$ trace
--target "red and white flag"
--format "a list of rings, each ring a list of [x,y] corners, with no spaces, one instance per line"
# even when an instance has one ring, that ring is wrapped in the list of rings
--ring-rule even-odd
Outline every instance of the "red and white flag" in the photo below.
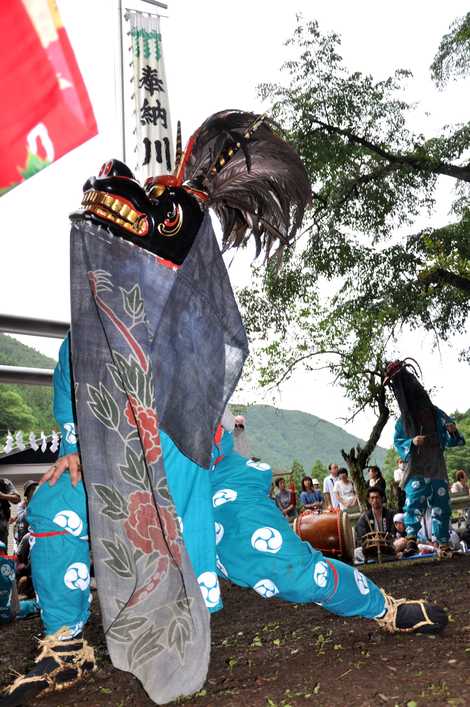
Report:
[[[59,15],[55,0],[9,0],[0,4],[0,94],[2,98],[2,109],[0,113],[0,195],[17,185],[63,155],[95,135],[97,128],[90,101],[71,46]]]

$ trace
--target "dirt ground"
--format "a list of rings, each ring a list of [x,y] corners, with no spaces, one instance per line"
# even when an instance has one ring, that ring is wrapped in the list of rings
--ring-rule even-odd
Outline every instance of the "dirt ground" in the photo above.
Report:
[[[429,560],[419,564],[403,563],[399,565],[367,568],[367,574],[396,597],[418,598],[424,596],[442,604],[450,613],[450,623],[443,636],[435,637],[384,634],[373,622],[356,619],[344,619],[329,614],[316,605],[288,605],[274,599],[266,601],[253,592],[223,583],[225,609],[212,617],[212,660],[205,689],[196,695],[174,703],[186,707],[302,707],[306,705],[362,707],[385,705],[404,707],[426,707],[430,705],[470,705],[470,604],[469,600],[470,558],[467,554],[441,563]],[[95,646],[99,670],[76,688],[31,704],[54,707],[111,706],[151,707],[152,703],[136,679],[113,668],[109,661],[99,620],[98,602],[94,601],[93,616],[87,631],[87,638]],[[26,671],[31,664],[34,653],[34,636],[39,634],[40,624],[37,618],[0,628],[0,686],[7,685],[12,671]]]

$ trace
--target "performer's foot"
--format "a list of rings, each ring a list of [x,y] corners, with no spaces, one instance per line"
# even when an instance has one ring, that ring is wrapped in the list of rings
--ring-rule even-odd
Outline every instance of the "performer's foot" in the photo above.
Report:
[[[426,633],[431,634],[440,632],[444,629],[448,622],[448,617],[445,610],[424,600],[416,600],[396,599],[382,591],[385,599],[386,611],[383,617],[375,619],[383,629],[392,633],[401,632]]]
[[[71,639],[61,640],[67,629],[60,629],[59,631],[40,640],[41,652],[35,661],[36,665],[27,675],[19,676],[15,681],[0,698],[0,707],[20,707],[28,705],[36,696],[70,687],[96,668],[93,648],[82,638],[81,634]]]
[[[409,537],[402,555],[402,557],[406,558],[415,555],[419,554],[419,549],[415,537]]]
[[[453,552],[449,545],[445,544],[441,544],[438,548],[438,552],[437,557],[439,560],[452,559],[454,553]]]

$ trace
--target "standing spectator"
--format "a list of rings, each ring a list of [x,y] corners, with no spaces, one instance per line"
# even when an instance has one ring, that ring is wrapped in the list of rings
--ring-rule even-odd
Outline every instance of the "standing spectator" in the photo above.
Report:
[[[394,478],[393,480],[395,485],[392,490],[396,498],[397,507],[399,512],[403,512],[406,498],[406,494],[401,485],[401,483],[404,477],[405,469],[405,462],[399,457],[397,457],[397,467],[393,473]]]
[[[302,480],[302,490],[300,496],[300,500],[305,510],[306,509],[321,509],[324,499],[323,495],[320,490],[320,486],[317,479],[312,480],[310,476],[305,476]]]
[[[393,471],[394,477],[394,481],[400,484],[403,478],[405,470],[405,462],[399,457],[398,456],[396,461],[397,465],[397,468]]]
[[[464,494],[468,495],[470,492],[468,480],[466,473],[463,469],[457,470],[455,480],[450,489],[452,494]]]
[[[0,479],[0,540],[8,549],[8,533],[11,510],[10,504],[18,504],[20,501],[20,497],[12,483],[9,479],[4,478]]]
[[[26,517],[28,504],[39,483],[33,480],[29,480],[24,483],[23,492],[24,490],[24,500],[19,506],[17,516],[15,520],[14,531],[15,547],[18,548],[23,538],[28,532],[29,528],[29,524]]]
[[[347,510],[357,505],[357,498],[353,483],[349,480],[347,468],[340,468],[338,472],[338,477],[334,486],[334,492],[338,498],[339,504],[341,510]]]
[[[379,467],[375,465],[369,467],[369,473],[368,488],[379,489],[383,497],[385,503],[386,501],[386,482]]]
[[[283,477],[276,479],[275,484],[279,490],[279,492],[275,498],[275,502],[278,507],[286,518],[291,521],[295,518],[296,512],[295,504],[292,501],[292,492],[286,488],[286,483]]]
[[[337,464],[331,463],[328,465],[329,475],[324,479],[323,486],[323,493],[328,505],[334,509],[339,507],[339,501],[334,490],[334,487],[337,480],[339,468]]]

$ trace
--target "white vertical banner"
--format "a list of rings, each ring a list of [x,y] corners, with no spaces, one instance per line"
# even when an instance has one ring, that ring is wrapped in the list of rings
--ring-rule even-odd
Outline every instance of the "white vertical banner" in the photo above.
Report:
[[[126,160],[142,185],[147,177],[171,173],[174,168],[174,152],[168,92],[164,63],[163,48],[159,16],[136,10],[127,10],[125,16],[129,43],[127,55],[131,57],[126,67],[132,91],[124,90],[124,100],[133,104],[125,106],[125,113],[132,116],[130,123],[131,131],[126,130]]]

